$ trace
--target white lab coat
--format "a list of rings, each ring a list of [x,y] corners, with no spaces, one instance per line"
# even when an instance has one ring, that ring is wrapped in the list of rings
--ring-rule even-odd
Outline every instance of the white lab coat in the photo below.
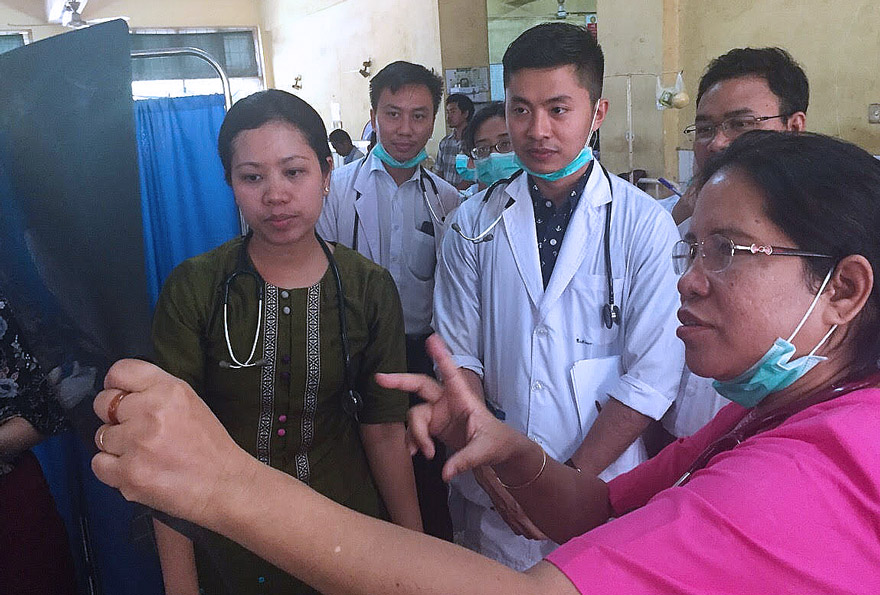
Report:
[[[683,363],[683,345],[676,336],[678,298],[670,251],[678,236],[672,219],[652,198],[616,176],[609,176],[614,190],[610,240],[614,294],[623,322],[607,330],[600,314],[608,299],[603,240],[607,204],[611,199],[609,183],[601,167],[594,167],[578,205],[572,214],[549,285],[544,290],[539,260],[534,212],[524,173],[508,185],[496,188],[487,204],[482,202],[485,192],[466,200],[451,220],[471,237],[487,228],[511,197],[516,201],[505,210],[492,241],[475,245],[451,231],[443,240],[434,297],[436,328],[449,345],[458,364],[481,374],[488,402],[504,413],[505,421],[540,444],[555,460],[566,461],[579,447],[609,395],[655,420],[661,417],[675,397]],[[554,543],[530,541],[515,535],[493,509],[489,499],[469,473],[453,481],[449,503],[458,542],[520,570],[531,566],[556,547]],[[644,445],[638,439],[601,476],[607,479],[632,468],[645,459]]]
[[[398,187],[377,157],[371,153],[366,157],[335,170],[331,176],[330,190],[315,228],[323,238],[352,248],[356,213],[358,217],[358,252],[389,270],[398,288],[404,312],[406,334],[423,334],[431,331],[432,301],[437,253],[446,226],[434,220],[425,203],[419,182],[420,168],[416,168],[412,177]],[[437,217],[449,216],[460,204],[460,196],[457,190],[435,174],[427,171],[437,188],[437,195],[429,182],[425,181],[426,194]]]

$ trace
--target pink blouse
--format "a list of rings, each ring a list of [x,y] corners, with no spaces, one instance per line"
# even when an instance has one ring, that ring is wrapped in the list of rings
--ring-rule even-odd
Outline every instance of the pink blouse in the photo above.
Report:
[[[719,454],[680,487],[671,487],[709,444],[732,428],[747,412],[736,404],[727,405],[704,429],[667,447],[659,455],[609,483],[613,511],[622,516],[564,544],[548,557],[582,593],[739,593],[774,594],[880,593],[880,389],[862,389],[807,408],[774,428],[747,439],[733,449]]]

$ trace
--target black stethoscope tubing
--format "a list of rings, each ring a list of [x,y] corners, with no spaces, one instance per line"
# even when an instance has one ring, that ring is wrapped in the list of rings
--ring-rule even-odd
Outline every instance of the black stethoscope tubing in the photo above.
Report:
[[[224,290],[224,332],[231,361],[219,361],[219,367],[227,369],[236,369],[266,365],[265,359],[251,361],[255,352],[263,317],[264,291],[264,281],[258,272],[248,268],[246,252],[250,235],[242,242],[237,267],[223,282]],[[242,363],[235,357],[229,338],[227,313],[230,287],[238,277],[243,275],[250,276],[255,280],[259,312],[254,344],[247,360]],[[363,398],[355,388],[355,380],[352,365],[345,304],[345,298],[341,278],[335,258],[324,240],[315,232],[316,237],[324,253],[335,280],[335,284],[340,331],[341,346],[344,372],[344,389],[342,401],[343,410],[357,421],[358,413],[363,409]]]
[[[419,181],[420,188],[423,198],[433,220],[442,224],[445,220],[447,214],[444,212],[442,216],[438,217],[431,206],[427,196],[427,189],[424,182],[427,178],[438,205],[443,210],[443,205],[435,182],[427,173],[424,167],[419,165],[420,172]],[[354,251],[358,251],[358,244],[359,226],[360,220],[358,212],[355,207],[355,216],[352,235],[352,241],[351,246]],[[354,174],[352,179],[356,180],[365,162],[369,156],[369,151],[368,154],[362,158]],[[361,198],[362,193],[356,190],[355,193],[355,203]]]
[[[618,306],[615,302],[613,284],[611,252],[610,247],[610,229],[613,199],[613,186],[607,169],[596,161],[608,182],[610,199],[607,204],[603,237],[605,269],[608,291],[608,300],[602,309],[602,322],[609,331],[615,324],[620,325],[622,321],[622,315]],[[472,237],[465,236],[457,222],[450,227],[463,238],[476,245],[494,240],[494,234],[489,232],[500,222],[504,212],[515,203],[515,199],[511,196],[501,213],[489,227],[479,234]],[[504,184],[509,184],[516,178],[524,172],[519,170],[507,179],[498,180],[489,187],[481,201],[484,205],[488,203],[495,189]]]

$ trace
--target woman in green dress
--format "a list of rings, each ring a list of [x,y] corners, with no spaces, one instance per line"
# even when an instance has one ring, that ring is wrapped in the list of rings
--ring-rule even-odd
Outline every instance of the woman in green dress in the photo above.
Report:
[[[165,283],[155,312],[152,335],[158,365],[189,383],[211,408],[238,444],[264,463],[288,473],[327,496],[355,510],[420,531],[421,523],[404,428],[407,395],[377,386],[373,374],[406,370],[402,310],[390,273],[343,246],[325,243],[314,233],[333,166],[325,129],[318,113],[304,101],[284,91],[269,90],[244,98],[231,108],[221,128],[218,145],[227,180],[250,233],[179,265]],[[157,520],[156,537],[168,594],[212,594],[313,593],[311,589],[232,542],[213,534],[194,542]]]

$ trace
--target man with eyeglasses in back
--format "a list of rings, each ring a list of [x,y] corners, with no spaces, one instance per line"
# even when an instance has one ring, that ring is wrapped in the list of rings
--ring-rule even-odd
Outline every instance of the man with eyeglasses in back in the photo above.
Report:
[[[809,99],[809,85],[805,72],[786,50],[773,48],[737,48],[711,61],[700,81],[696,101],[696,116],[694,124],[684,130],[685,135],[693,142],[694,168],[698,172],[711,156],[724,150],[738,136],[755,129],[798,132],[804,130]],[[687,196],[673,208],[673,218],[679,224],[690,218],[693,209],[693,197]]]
[[[696,101],[696,121],[683,132],[693,142],[694,168],[697,173],[712,156],[726,149],[736,137],[756,129],[799,132],[804,130],[809,97],[809,85],[805,72],[789,53],[781,48],[736,48],[711,61],[700,81]],[[729,403],[712,388],[711,380],[695,376],[685,367],[676,400],[662,420],[664,428],[676,438],[691,435],[708,422],[720,408]],[[696,197],[687,191],[671,212],[682,236],[688,231]]]

